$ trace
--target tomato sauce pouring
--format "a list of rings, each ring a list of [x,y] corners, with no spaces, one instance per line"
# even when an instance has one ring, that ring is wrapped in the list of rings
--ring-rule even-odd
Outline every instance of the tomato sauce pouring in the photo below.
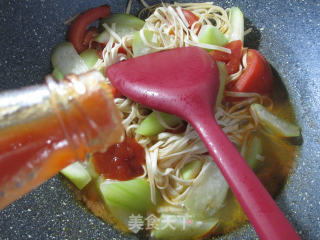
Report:
[[[0,208],[2,208],[20,196],[54,175],[64,167],[77,160],[84,160],[88,153],[105,150],[109,146],[121,140],[122,131],[117,110],[109,96],[111,92],[104,81],[103,76],[95,71],[78,76],[72,75],[65,81],[57,83],[49,76],[47,83],[48,88],[42,87],[38,92],[31,88],[30,93],[24,94],[29,89],[4,94],[1,109],[0,150]],[[27,101],[29,105],[22,106]]]

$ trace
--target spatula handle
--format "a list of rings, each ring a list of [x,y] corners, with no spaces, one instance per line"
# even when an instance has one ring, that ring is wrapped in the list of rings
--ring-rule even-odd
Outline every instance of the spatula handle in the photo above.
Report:
[[[213,158],[223,174],[233,192],[237,198],[247,216],[261,239],[275,240],[280,239],[289,239],[291,240],[300,239],[296,232],[272,198],[234,146],[218,125],[216,121],[212,116],[202,116],[194,121],[190,121],[199,134]]]

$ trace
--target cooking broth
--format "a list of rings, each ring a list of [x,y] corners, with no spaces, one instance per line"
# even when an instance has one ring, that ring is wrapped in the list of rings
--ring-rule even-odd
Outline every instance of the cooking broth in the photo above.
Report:
[[[290,143],[288,139],[282,139],[269,134],[260,128],[258,134],[262,141],[264,160],[259,165],[255,173],[271,195],[275,198],[281,191],[285,185],[291,170],[294,164],[294,160],[297,156],[298,152],[298,146]],[[223,208],[217,213],[220,223],[214,234],[215,235],[223,235],[240,227],[248,220],[240,206],[240,205],[232,193],[229,191]],[[280,80],[276,79],[276,84],[272,95],[272,99],[274,103],[273,113],[274,113],[281,118],[293,123],[295,123],[294,111],[289,99],[285,88]]]
[[[298,154],[298,150],[297,146],[290,143],[289,140],[279,138],[267,133],[261,128],[259,128],[257,135],[262,139],[264,160],[261,161],[255,172],[260,180],[274,198],[279,194],[285,185],[288,177],[293,166],[294,160]],[[217,213],[219,223],[212,233],[213,236],[217,236],[226,234],[237,229],[247,222],[247,218],[238,202],[230,190],[229,190],[223,206]],[[111,215],[100,196],[95,182],[93,181],[81,191],[77,190],[75,187],[71,187],[75,190],[77,198],[82,200],[85,204],[87,208],[91,210],[96,216],[107,222],[112,224],[118,230],[128,232],[128,228]],[[290,103],[285,90],[281,82],[277,81],[273,96],[274,105],[273,112],[281,118],[294,123],[295,121],[293,109]]]

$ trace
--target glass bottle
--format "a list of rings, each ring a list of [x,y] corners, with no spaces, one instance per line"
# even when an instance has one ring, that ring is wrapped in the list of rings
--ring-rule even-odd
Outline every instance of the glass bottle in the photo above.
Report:
[[[4,207],[19,197],[54,175],[64,167],[75,161],[83,161],[91,153],[105,150],[108,146],[121,141],[123,131],[117,109],[113,102],[111,93],[101,73],[94,71],[77,76],[70,75],[62,81],[58,82],[49,75],[46,79],[46,84],[0,93],[0,209]]]

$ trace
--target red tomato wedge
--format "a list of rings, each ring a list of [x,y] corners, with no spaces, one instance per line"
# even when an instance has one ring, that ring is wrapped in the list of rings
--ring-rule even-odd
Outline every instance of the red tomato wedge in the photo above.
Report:
[[[224,46],[224,47],[229,49],[231,50],[231,54],[230,54],[216,50],[211,51],[209,54],[217,61],[221,61],[226,63],[226,66],[229,74],[231,74],[235,73],[239,70],[239,66],[241,61],[242,53],[242,42],[241,40],[237,40],[229,43]]]
[[[186,19],[189,25],[189,27],[191,27],[193,23],[199,20],[199,19],[195,14],[190,11],[185,9],[181,9],[183,14],[184,14],[184,16]]]
[[[231,54],[228,54],[228,53],[216,50],[212,50],[214,51],[210,51],[209,53],[213,58],[214,60],[219,61],[226,63],[231,60]]]
[[[73,45],[77,51],[79,53],[80,53],[86,49],[87,47],[84,43],[84,39],[86,32],[88,26],[92,23],[100,18],[105,18],[109,16],[110,14],[110,8],[108,5],[104,5],[99,7],[93,8],[81,14],[73,21],[68,34],[68,39]]]
[[[248,49],[247,56],[247,66],[242,74],[232,87],[229,90],[237,92],[254,92],[262,94],[269,94],[272,89],[274,80],[272,72],[270,67],[268,63],[264,57],[259,51],[252,49]]]

